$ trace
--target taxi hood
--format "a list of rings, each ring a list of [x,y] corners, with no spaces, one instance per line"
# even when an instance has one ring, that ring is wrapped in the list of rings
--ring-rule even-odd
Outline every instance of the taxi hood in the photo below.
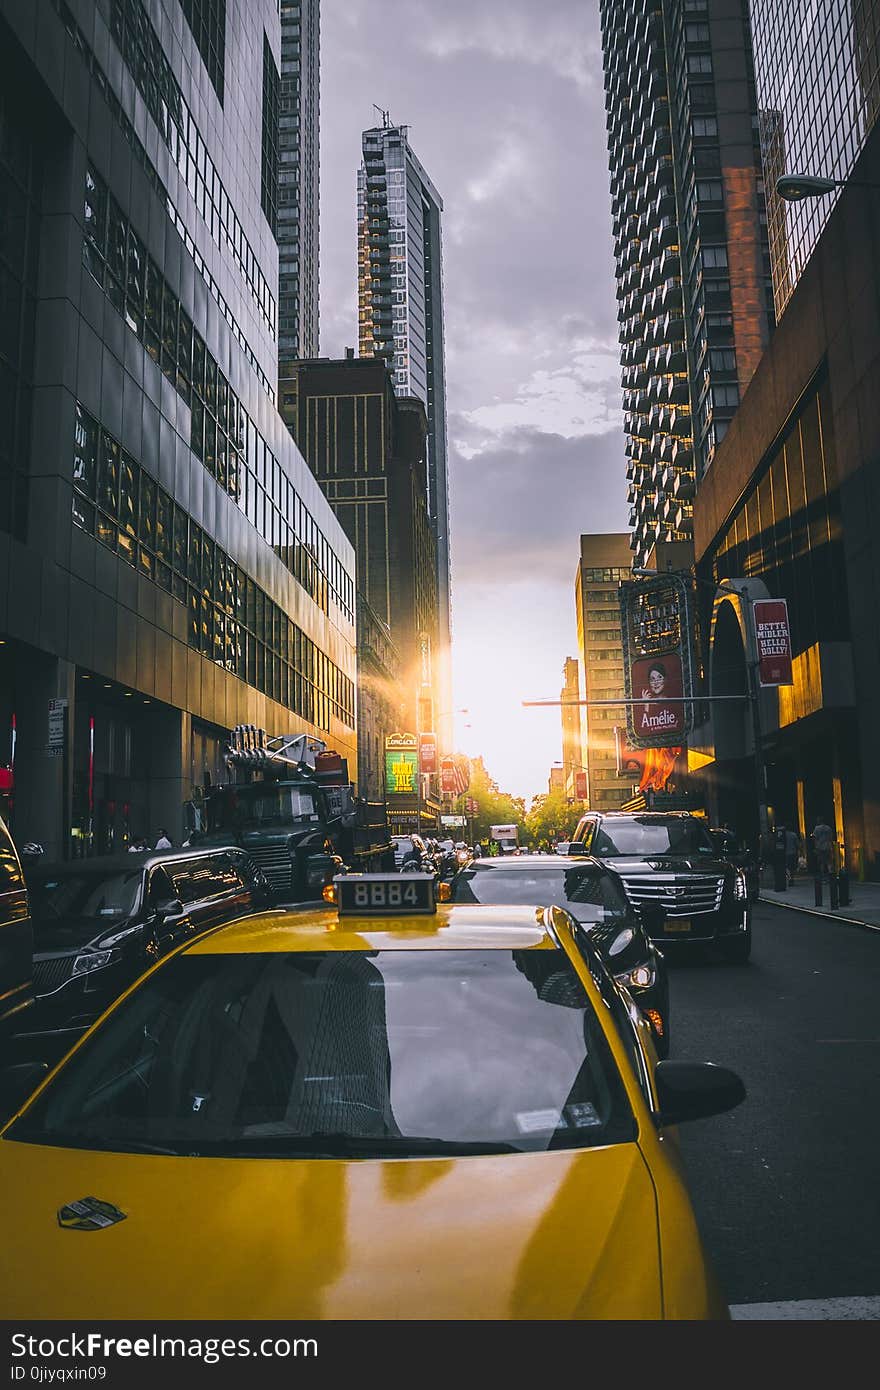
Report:
[[[7,1319],[87,1319],[98,1309],[103,1319],[656,1319],[663,1316],[656,1197],[646,1164],[636,1142],[588,1150],[434,1159],[307,1160],[219,1159],[88,1152],[0,1140],[0,1182],[16,1199],[8,1204],[0,1291]],[[78,1229],[61,1210],[87,1197],[122,1216],[97,1229]]]

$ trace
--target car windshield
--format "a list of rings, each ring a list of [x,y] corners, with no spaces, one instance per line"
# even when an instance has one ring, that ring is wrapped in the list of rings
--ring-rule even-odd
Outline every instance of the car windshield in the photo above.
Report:
[[[580,922],[622,922],[628,911],[625,895],[609,874],[592,869],[572,868],[551,861],[546,865],[519,868],[514,864],[500,868],[481,863],[467,866],[456,875],[452,885],[452,901],[504,905],[563,906]]]
[[[212,797],[209,808],[209,828],[221,829],[231,826],[259,828],[299,822],[318,821],[319,815],[314,796],[310,789],[290,786],[257,784],[250,787],[225,788]]]
[[[54,1081],[4,1137],[22,1142],[89,1149],[213,1156],[357,1158],[487,1153],[588,1147],[635,1140],[635,1119],[599,1021],[569,959],[560,949],[497,949],[179,955],[145,981],[73,1055]]]
[[[646,857],[668,855],[712,855],[716,852],[707,830],[700,820],[684,818],[666,821],[655,821],[634,817],[624,820],[607,821],[599,825],[594,839],[589,848],[591,853],[603,857],[627,856]]]
[[[143,872],[139,869],[132,872],[109,875],[87,871],[55,876],[28,875],[28,886],[32,917],[37,921],[52,921],[70,918],[120,919],[131,915],[137,907]]]

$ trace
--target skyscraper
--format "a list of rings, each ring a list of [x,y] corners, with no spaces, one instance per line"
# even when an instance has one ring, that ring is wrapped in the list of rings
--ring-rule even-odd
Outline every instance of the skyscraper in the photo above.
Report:
[[[279,354],[282,377],[285,373],[285,362],[319,355],[319,118],[320,96],[320,0],[281,0],[281,60],[279,101],[277,235],[279,254]]]
[[[363,161],[358,174],[359,355],[383,357],[389,365],[397,394],[417,396],[425,405],[428,422],[427,494],[429,516],[436,543],[438,634],[439,649],[433,653],[442,710],[435,710],[435,718],[451,721],[451,681],[449,677],[450,612],[449,540],[441,228],[442,199],[409,144],[408,127],[391,124],[386,112],[382,125],[362,133]]]
[[[632,548],[636,565],[648,564],[656,542],[689,540],[693,534],[692,501],[697,483],[707,469],[769,338],[769,273],[747,7],[744,0],[600,0],[627,452]]]
[[[757,103],[762,115],[763,152],[767,185],[767,209],[776,313],[780,317],[838,197],[838,192],[792,204],[775,194],[775,179],[787,172],[843,179],[849,175],[880,110],[880,0],[751,0],[751,19],[754,42]]]

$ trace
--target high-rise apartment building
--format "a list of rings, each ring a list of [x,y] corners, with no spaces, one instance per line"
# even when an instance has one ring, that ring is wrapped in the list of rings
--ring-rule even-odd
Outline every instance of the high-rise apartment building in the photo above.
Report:
[[[767,194],[767,208],[776,315],[780,317],[840,193],[786,203],[775,191],[776,179],[786,173],[817,175],[843,180],[849,175],[880,110],[880,0],[750,0],[757,102],[760,115]]]
[[[434,712],[446,724],[444,744],[451,749],[452,702],[449,657],[451,623],[450,602],[450,569],[441,226],[442,200],[409,143],[407,126],[392,125],[386,114],[383,125],[362,133],[363,161],[358,174],[359,353],[363,357],[382,357],[391,370],[396,393],[420,398],[426,408],[428,425],[427,488],[428,512],[436,543],[438,636],[439,647],[433,658],[439,674],[440,708]]]
[[[759,142],[746,0],[601,0],[600,4],[628,467],[631,537],[635,564],[646,565],[656,543],[691,539],[694,489],[707,468],[768,341],[770,300]]]
[[[280,0],[281,38],[278,108],[278,167],[277,234],[279,257],[278,345],[282,376],[286,361],[317,357],[319,350],[319,126],[320,104],[320,0]]]
[[[165,0],[0,1],[0,165],[7,215],[0,217],[1,372],[6,426],[0,449],[0,753],[17,838],[38,840],[51,858],[109,852],[164,825],[178,844],[184,832],[183,803],[223,768],[223,744],[236,722],[317,735],[344,754],[357,775],[354,550],[276,409],[278,352],[277,133],[281,25],[277,0]]]
[[[579,564],[575,579],[575,598],[582,701],[581,740],[586,756],[589,808],[599,810],[616,809],[632,795],[632,779],[618,776],[614,728],[626,730],[626,707],[595,703],[624,697],[623,645],[618,591],[620,582],[631,578],[630,538],[627,533],[581,535]]]

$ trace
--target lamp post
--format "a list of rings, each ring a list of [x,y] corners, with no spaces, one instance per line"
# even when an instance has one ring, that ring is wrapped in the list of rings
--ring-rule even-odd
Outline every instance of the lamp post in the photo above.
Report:
[[[863,188],[880,189],[880,183],[873,181],[867,181],[848,179],[836,179],[804,174],[791,174],[781,176],[775,183],[776,192],[784,201],[797,202],[810,198],[824,196],[836,189],[851,186]]]

